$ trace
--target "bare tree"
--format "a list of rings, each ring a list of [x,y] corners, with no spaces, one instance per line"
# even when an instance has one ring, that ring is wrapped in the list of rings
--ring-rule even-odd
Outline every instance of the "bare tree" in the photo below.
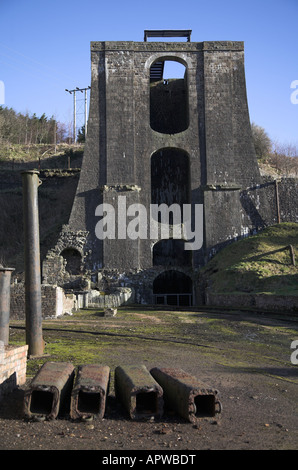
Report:
[[[298,149],[296,145],[290,144],[281,144],[275,142],[272,147],[272,151],[271,151],[269,159],[269,163],[276,168],[279,173],[285,176],[297,176],[298,172]]]

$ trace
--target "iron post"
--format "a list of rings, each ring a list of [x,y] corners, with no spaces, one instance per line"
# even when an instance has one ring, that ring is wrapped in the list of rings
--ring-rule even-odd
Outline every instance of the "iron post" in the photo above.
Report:
[[[38,187],[41,183],[39,179],[39,171],[22,171],[23,195],[24,235],[25,274],[25,299],[26,321],[26,342],[28,345],[28,356],[43,355],[44,343],[42,335],[42,318],[41,295],[41,281],[40,258],[39,233],[38,189]]]
[[[8,345],[9,339],[9,329],[10,307],[10,290],[11,274],[14,269],[12,268],[6,268],[0,267],[0,341],[3,341],[4,345]]]

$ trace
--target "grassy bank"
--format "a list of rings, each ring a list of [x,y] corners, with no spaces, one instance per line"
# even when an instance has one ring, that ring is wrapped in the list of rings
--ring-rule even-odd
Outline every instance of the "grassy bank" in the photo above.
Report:
[[[202,277],[207,281],[213,292],[222,293],[235,293],[239,292],[256,293],[264,293],[280,295],[298,295],[298,271],[297,267],[298,233],[298,223],[282,223],[277,225],[267,228],[258,234],[244,239],[230,245],[219,252],[208,264],[202,271]],[[292,245],[296,256],[296,266],[293,265],[290,254],[289,245]]]

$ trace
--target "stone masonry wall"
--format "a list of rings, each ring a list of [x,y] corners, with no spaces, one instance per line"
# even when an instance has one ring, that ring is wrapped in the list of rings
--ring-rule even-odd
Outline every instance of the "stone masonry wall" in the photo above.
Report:
[[[278,188],[280,211],[280,222],[294,222],[298,223],[298,178],[282,177],[278,183]],[[277,213],[276,200],[274,180],[272,177],[265,177],[265,176],[261,179],[263,180],[264,190],[266,191],[268,203],[270,210],[271,223],[277,223]]]
[[[245,308],[265,311],[290,313],[298,313],[298,296],[284,296],[260,294],[250,295],[252,294],[220,294],[209,292],[207,289],[205,297],[206,301],[206,305],[227,308],[227,307],[236,308]]]
[[[151,156],[156,152],[168,148],[179,149],[188,155],[191,170],[189,188],[191,204],[204,203],[205,219],[213,218],[216,225],[221,225],[222,215],[213,204],[213,198],[202,201],[202,186],[213,184],[231,185],[235,183],[241,187],[260,183],[259,174],[250,130],[244,74],[244,46],[242,42],[231,42],[174,43],[153,42],[147,43],[121,42],[91,42],[91,90],[88,134],[80,179],[69,222],[70,228],[74,231],[84,230],[89,232],[88,239],[92,269],[113,268],[128,272],[131,268],[145,270],[152,268],[152,242],[148,237],[140,240],[104,239],[101,244],[95,237],[94,228],[98,220],[95,216],[96,207],[102,202],[110,204],[118,199],[116,188],[120,185],[137,185],[141,191],[125,193],[128,204],[139,203],[148,208],[151,201]],[[154,131],[150,125],[150,67],[156,60],[178,60],[187,68],[188,126],[184,131],[172,134]],[[227,239],[233,230],[228,226],[218,234],[213,225],[206,226],[205,247],[206,252],[222,239]],[[193,265],[197,268],[202,265],[203,257],[196,254]],[[230,207],[225,208],[227,214],[239,210],[229,201]],[[240,234],[241,218],[234,216]],[[104,186],[115,190],[101,192]]]
[[[49,285],[41,285],[42,303],[42,314],[43,318],[50,317],[56,317],[66,313],[71,314],[72,310],[76,307],[75,302],[75,295],[66,295],[61,287]],[[10,306],[10,319],[25,319],[25,293],[24,284],[12,284],[10,295],[11,299]]]

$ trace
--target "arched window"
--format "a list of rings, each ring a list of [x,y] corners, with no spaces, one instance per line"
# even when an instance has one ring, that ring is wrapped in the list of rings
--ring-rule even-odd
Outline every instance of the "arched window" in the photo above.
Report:
[[[72,275],[76,275],[80,274],[81,270],[81,263],[82,259],[81,255],[79,251],[73,248],[66,248],[61,252],[61,256],[66,260],[66,266],[65,268],[68,273]]]
[[[187,129],[189,125],[188,108],[188,97],[187,74],[187,70],[185,66],[177,60],[173,59],[158,59],[151,65],[150,72],[150,125],[152,129],[160,133],[169,134],[175,134],[183,131]]]

